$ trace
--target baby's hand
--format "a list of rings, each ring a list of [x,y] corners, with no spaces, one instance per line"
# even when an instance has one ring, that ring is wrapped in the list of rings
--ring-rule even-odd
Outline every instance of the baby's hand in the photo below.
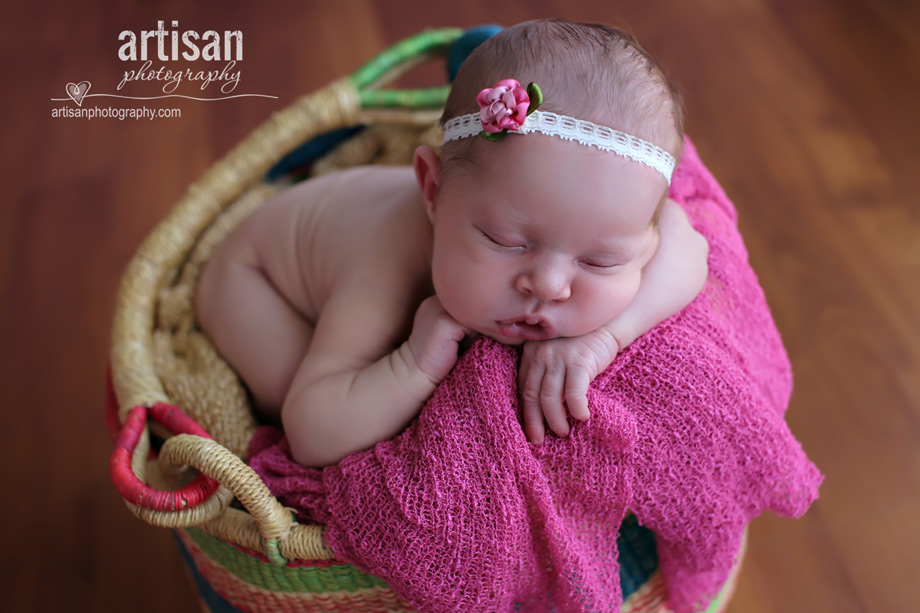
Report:
[[[447,375],[458,359],[459,343],[472,331],[459,323],[445,311],[437,297],[431,296],[422,302],[416,313],[411,334],[408,340],[409,349],[416,366],[436,385]]]
[[[544,437],[544,417],[551,430],[560,436],[568,436],[569,429],[565,406],[574,419],[585,421],[590,415],[587,403],[587,390],[593,379],[610,365],[618,350],[618,344],[614,336],[602,328],[585,336],[526,342],[524,346],[519,375],[519,386],[523,402],[523,415],[525,432],[532,443],[541,444]]]

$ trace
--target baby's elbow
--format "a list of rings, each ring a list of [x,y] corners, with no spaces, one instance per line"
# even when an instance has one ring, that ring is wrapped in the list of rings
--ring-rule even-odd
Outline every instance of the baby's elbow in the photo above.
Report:
[[[312,406],[318,406],[304,393],[288,395],[282,406],[281,418],[284,431],[287,438],[293,460],[304,467],[313,468],[321,468],[335,463],[345,456],[336,453],[334,444],[336,440],[334,433],[325,433],[322,416],[308,409]]]
[[[704,236],[693,229],[690,247],[692,261],[694,262],[694,270],[695,274],[691,277],[696,281],[697,291],[701,291],[707,281],[709,270],[708,263],[710,247],[708,242]]]

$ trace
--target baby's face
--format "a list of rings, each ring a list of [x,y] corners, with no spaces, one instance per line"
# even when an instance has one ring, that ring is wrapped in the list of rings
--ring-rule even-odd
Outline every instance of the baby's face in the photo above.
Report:
[[[642,269],[657,249],[658,233],[650,221],[658,204],[666,196],[667,184],[662,176],[646,166],[617,155],[545,135],[532,134],[527,136],[507,135],[501,143],[476,143],[476,165],[457,171],[439,191],[433,211],[434,237],[432,272],[435,290],[445,310],[461,323],[503,343],[518,344],[524,341],[579,336],[599,328],[624,310],[637,293]]]

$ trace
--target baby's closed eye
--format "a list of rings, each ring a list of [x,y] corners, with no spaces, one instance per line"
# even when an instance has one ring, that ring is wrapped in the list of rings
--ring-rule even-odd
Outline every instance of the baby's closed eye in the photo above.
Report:
[[[588,267],[592,268],[605,269],[609,269],[614,268],[620,265],[620,264],[612,262],[608,262],[603,260],[585,259],[581,259],[580,263]]]
[[[578,263],[583,267],[590,270],[598,272],[613,272],[622,267],[629,262],[622,259],[624,258],[616,258],[609,256],[591,256],[587,257],[579,258]]]
[[[487,232],[481,228],[477,228],[483,237],[496,246],[508,249],[524,249],[526,246],[523,241],[514,238],[501,235],[494,231]]]

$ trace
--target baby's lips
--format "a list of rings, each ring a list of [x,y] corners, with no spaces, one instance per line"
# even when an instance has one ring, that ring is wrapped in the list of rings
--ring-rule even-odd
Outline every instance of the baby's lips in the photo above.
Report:
[[[505,336],[526,341],[543,341],[558,337],[556,330],[549,322],[542,320],[537,324],[530,324],[525,317],[496,322],[499,333]]]

